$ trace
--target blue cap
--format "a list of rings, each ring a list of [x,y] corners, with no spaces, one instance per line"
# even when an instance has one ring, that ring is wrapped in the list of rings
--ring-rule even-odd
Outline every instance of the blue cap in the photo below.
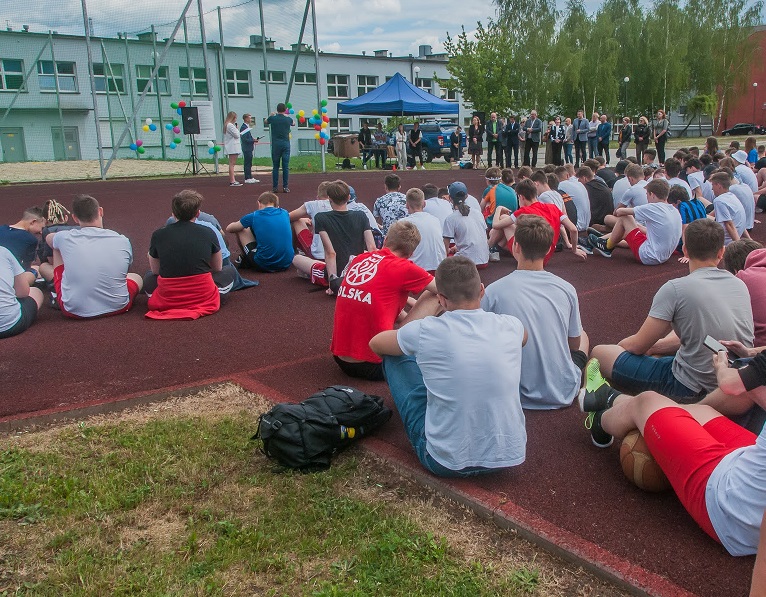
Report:
[[[349,185],[350,196],[349,201],[356,201],[356,194],[354,188]]]
[[[457,181],[448,185],[448,191],[451,199],[463,200],[467,198],[468,194],[467,188],[465,184],[461,182]]]

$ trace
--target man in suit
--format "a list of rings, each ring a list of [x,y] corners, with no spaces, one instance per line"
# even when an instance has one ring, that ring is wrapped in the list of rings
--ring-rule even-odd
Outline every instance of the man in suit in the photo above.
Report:
[[[504,130],[507,139],[506,152],[506,158],[505,162],[508,168],[511,166],[511,154],[513,154],[514,162],[514,168],[518,168],[519,140],[520,125],[516,120],[515,115],[510,115]]]
[[[573,123],[573,132],[575,155],[575,169],[579,169],[581,162],[581,159],[583,163],[587,158],[587,151],[589,122],[584,117],[584,113],[582,109],[577,112],[577,117]]]
[[[526,137],[524,157],[524,165],[534,167],[536,167],[538,150],[541,139],[543,127],[543,123],[538,117],[536,110],[532,110],[525,124]]]
[[[254,149],[256,142],[252,135],[251,129],[252,125],[252,116],[249,114],[243,114],[243,123],[240,128],[240,140],[244,162],[244,173],[245,183],[250,184],[258,183],[260,181],[252,176],[252,165]]]
[[[492,159],[493,149],[495,154],[497,165],[502,168],[503,157],[501,151],[500,139],[501,127],[500,123],[498,121],[497,113],[491,112],[490,119],[486,126],[487,154],[488,167],[492,167]]]

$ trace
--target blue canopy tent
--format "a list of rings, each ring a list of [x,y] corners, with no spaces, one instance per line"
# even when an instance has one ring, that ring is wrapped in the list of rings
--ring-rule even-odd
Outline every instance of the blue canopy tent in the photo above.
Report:
[[[358,114],[384,116],[404,116],[450,114],[459,114],[459,107],[457,103],[443,100],[413,85],[397,72],[389,81],[369,92],[357,98],[337,104],[337,111],[338,115]]]

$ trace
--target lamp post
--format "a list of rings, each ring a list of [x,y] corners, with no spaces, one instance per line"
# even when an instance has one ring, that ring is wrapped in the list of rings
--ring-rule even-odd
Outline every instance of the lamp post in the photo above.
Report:
[[[623,80],[625,84],[625,115],[628,115],[628,84],[630,80],[629,76],[625,76]]]
[[[752,121],[754,126],[757,126],[756,117],[756,100],[758,83],[754,81],[752,85],[753,89],[753,117]]]
[[[417,80],[418,82],[418,76],[420,71],[420,67],[419,66],[415,66],[414,68],[414,72],[413,83],[415,86],[418,86]]]

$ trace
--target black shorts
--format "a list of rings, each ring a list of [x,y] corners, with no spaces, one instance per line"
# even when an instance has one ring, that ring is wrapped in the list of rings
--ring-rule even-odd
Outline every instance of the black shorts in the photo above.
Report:
[[[350,377],[365,379],[372,381],[380,381],[384,380],[382,363],[362,362],[348,362],[334,356],[336,362],[344,373]]]
[[[38,311],[38,306],[35,300],[30,297],[25,297],[23,298],[17,299],[21,308],[21,316],[18,322],[12,327],[4,332],[0,332],[0,339],[15,336],[25,331],[33,324],[36,319]]]
[[[582,371],[584,370],[587,364],[588,360],[588,356],[583,351],[579,350],[570,350],[572,360],[578,368]]]

